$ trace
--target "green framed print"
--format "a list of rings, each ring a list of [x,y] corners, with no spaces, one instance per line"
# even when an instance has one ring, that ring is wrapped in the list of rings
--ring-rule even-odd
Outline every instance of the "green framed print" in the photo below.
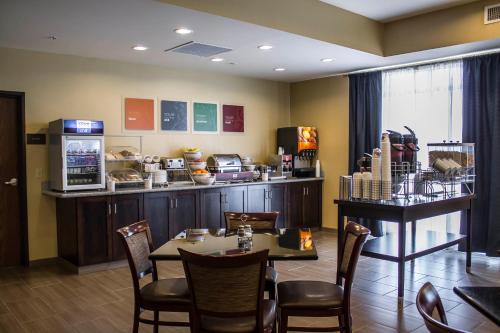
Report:
[[[218,123],[219,113],[219,107],[218,103],[212,102],[193,102],[192,107],[193,112],[192,123],[192,129],[193,133],[217,134],[219,131]]]

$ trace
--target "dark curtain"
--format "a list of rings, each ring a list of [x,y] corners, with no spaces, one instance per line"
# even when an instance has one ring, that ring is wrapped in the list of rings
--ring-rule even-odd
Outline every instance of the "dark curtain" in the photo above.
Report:
[[[382,102],[382,73],[379,71],[359,74],[349,75],[349,175],[358,170],[356,161],[362,157],[364,153],[371,153],[374,148],[380,147],[381,134]],[[358,223],[363,224],[371,230],[373,236],[378,237],[383,235],[383,226],[381,221],[377,221],[365,219],[358,219]]]
[[[471,242],[473,251],[484,252],[488,255],[497,256],[497,252],[500,248],[500,54],[495,54],[475,57],[464,59],[463,66],[463,131],[462,136],[463,142],[475,143],[475,170],[476,174],[475,191],[477,198],[474,202],[472,216],[472,237]],[[466,225],[462,223],[461,228],[463,233]]]

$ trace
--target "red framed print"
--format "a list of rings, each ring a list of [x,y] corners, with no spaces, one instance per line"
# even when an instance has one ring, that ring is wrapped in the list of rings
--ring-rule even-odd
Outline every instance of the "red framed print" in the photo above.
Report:
[[[244,132],[244,107],[237,105],[223,105],[222,110],[222,119],[223,125],[222,127],[224,132],[236,132],[240,133]]]
[[[154,99],[129,98],[125,98],[124,103],[124,115],[125,119],[124,126],[125,130],[137,130],[141,131],[143,130],[147,131],[151,130],[155,130],[155,115],[154,111],[155,105]]]

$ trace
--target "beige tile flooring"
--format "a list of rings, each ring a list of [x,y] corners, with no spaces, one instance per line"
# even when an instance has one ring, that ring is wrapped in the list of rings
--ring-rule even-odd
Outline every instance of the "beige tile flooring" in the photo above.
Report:
[[[77,276],[54,264],[41,267],[0,269],[0,332],[52,332],[97,332],[101,333],[131,332],[132,314],[132,294],[130,274],[127,267]],[[406,293],[404,304],[399,308],[396,296],[397,274],[396,264],[369,258],[361,257],[358,266],[352,298],[352,311],[354,331],[366,333],[415,332],[427,332],[414,304],[416,292],[425,281],[430,281],[436,286],[443,299],[449,322],[458,328],[478,333],[500,332],[500,329],[454,295],[452,288],[456,285],[500,285],[500,259],[488,258],[479,254],[473,254],[472,274],[465,273],[465,254],[449,249],[419,259],[407,264]],[[336,235],[328,232],[317,232],[315,236],[319,254],[319,261],[276,262],[276,267],[280,275],[280,280],[299,279],[312,279],[334,281],[336,268]],[[161,277],[176,277],[184,275],[180,262],[160,263],[159,269]],[[308,326],[335,323],[336,319],[317,319],[295,318],[291,323]],[[186,328],[162,328],[160,332],[189,332]],[[152,332],[152,327],[142,324],[140,332]],[[171,314],[163,317],[172,318]]]

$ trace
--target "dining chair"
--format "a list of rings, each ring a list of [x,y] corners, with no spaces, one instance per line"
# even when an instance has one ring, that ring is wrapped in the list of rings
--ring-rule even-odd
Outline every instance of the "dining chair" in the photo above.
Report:
[[[448,323],[441,299],[438,293],[434,287],[430,282],[426,282],[420,289],[417,295],[416,302],[417,309],[421,315],[428,330],[432,333],[468,333],[468,332],[450,327]]]
[[[116,231],[123,243],[127,257],[133,281],[134,295],[134,309],[133,332],[137,333],[139,328],[139,323],[143,323],[153,325],[155,333],[157,333],[159,326],[189,326],[189,322],[163,321],[159,320],[159,311],[172,312],[182,312],[189,313],[191,306],[191,301],[186,278],[158,279],[158,273],[155,261],[151,261],[148,257],[153,248],[151,234],[149,226],[146,221],[141,221],[131,225],[121,228]],[[153,311],[154,320],[142,318],[140,315],[143,310]],[[149,275],[152,277],[152,282],[145,284],[141,289],[139,281]]]
[[[182,260],[190,291],[192,304],[191,321],[191,332],[197,333],[202,332],[235,333],[272,332],[276,322],[276,304],[274,300],[264,299],[264,285],[265,269],[269,249],[253,253],[219,257],[195,254],[178,248]]]
[[[350,313],[350,295],[355,271],[362,248],[371,230],[353,222],[349,222],[345,229],[342,252],[338,255],[336,283],[317,281],[287,281],[278,283],[278,314],[279,332],[284,333],[288,331],[317,331],[330,332],[334,331],[347,332],[352,332],[352,319]],[[339,327],[288,327],[288,320],[289,316],[312,317],[326,317],[337,316],[339,321]]]
[[[275,231],[277,228],[277,223],[279,215],[279,212],[262,212],[252,213],[230,212],[224,212],[226,227],[226,231],[236,231],[240,225],[251,225],[252,230],[263,231]],[[276,286],[278,275],[274,267],[274,263],[269,260],[269,264],[266,268],[266,278],[265,289],[269,294],[270,299],[276,299]]]

